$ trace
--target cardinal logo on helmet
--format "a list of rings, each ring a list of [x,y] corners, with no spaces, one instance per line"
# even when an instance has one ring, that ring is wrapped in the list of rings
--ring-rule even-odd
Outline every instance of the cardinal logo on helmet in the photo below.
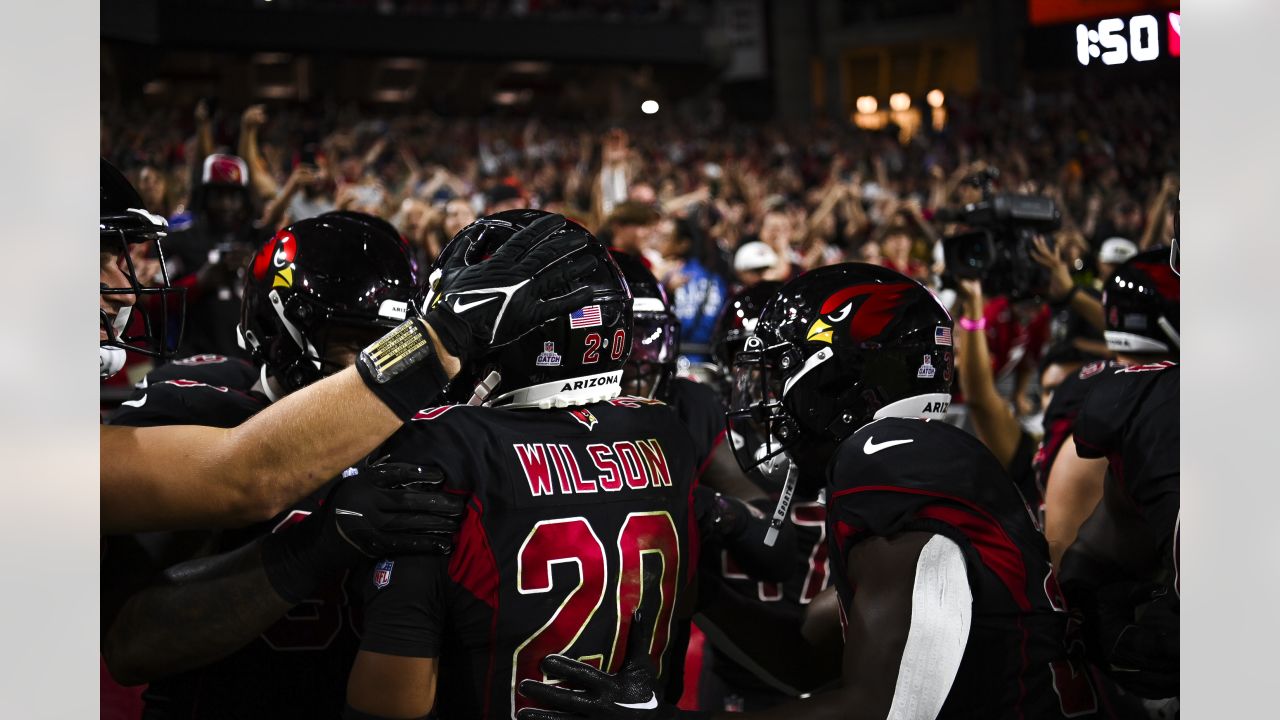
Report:
[[[856,341],[866,341],[879,336],[893,319],[898,301],[906,291],[917,286],[912,283],[890,283],[886,284],[860,284],[837,291],[825,300],[819,310],[819,315],[810,326],[806,335],[807,341],[831,344],[838,328],[847,322],[849,336]]]
[[[275,273],[272,282],[272,288],[291,288],[293,284],[293,263],[296,253],[296,237],[288,231],[281,231],[271,238],[259,251],[254,260],[252,271],[255,278],[259,280],[265,279],[269,270],[275,268]]]

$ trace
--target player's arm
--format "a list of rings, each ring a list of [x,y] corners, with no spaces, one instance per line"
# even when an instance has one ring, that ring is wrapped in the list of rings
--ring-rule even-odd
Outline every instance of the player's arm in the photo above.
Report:
[[[1079,457],[1076,451],[1074,436],[1068,436],[1054,460],[1046,483],[1044,507],[1044,532],[1054,567],[1060,571],[1063,554],[1074,541],[1081,526],[1094,511],[1102,497],[1107,465],[1106,459],[1088,459]]]
[[[104,618],[102,656],[113,677],[122,685],[137,685],[208,664],[244,646],[293,606],[272,590],[260,560],[261,542],[256,542],[226,554],[186,562],[165,570],[156,584],[129,598],[109,622]]]
[[[361,581],[364,592],[365,626],[360,648],[348,678],[346,718],[350,720],[425,718],[434,706],[440,638],[445,615],[442,588],[447,572],[442,562],[434,559],[396,557],[389,568],[383,567],[385,575],[367,574]]]
[[[746,574],[756,579],[773,582],[785,582],[793,572],[796,549],[794,526],[788,522],[783,524],[773,546],[765,545],[764,539],[769,529],[773,504],[760,488],[747,478],[734,458],[727,443],[719,442],[712,453],[699,485],[695,489],[695,509],[704,541],[716,541],[726,549]]]
[[[941,710],[963,657],[972,616],[972,596],[962,553],[955,543],[940,535],[912,531],[890,538],[871,538],[851,548],[847,560],[848,575],[858,588],[847,608],[847,623],[841,687],[810,699],[744,715],[724,716],[744,720],[779,720],[798,717],[824,719],[873,720],[933,720]]]
[[[227,553],[190,560],[165,569],[150,583],[135,583],[129,567],[104,569],[102,654],[112,675],[124,685],[135,685],[207,665],[243,647],[326,582],[337,582],[343,570],[366,561],[368,557],[392,552],[441,554],[449,552],[463,512],[464,498],[442,491],[443,476],[435,471],[402,464],[371,465],[342,480],[326,498],[323,510],[268,536]],[[118,597],[121,587],[137,588]]]
[[[399,417],[371,391],[352,367],[281,399],[236,428],[227,429],[201,426],[101,427],[101,521],[104,534],[200,527],[238,526],[269,519],[373,450],[402,425]],[[453,374],[457,373],[458,359],[441,356]]]
[[[347,695],[347,707],[343,717],[347,720],[384,720],[427,717],[434,703],[437,672],[437,658],[408,657],[363,651],[358,652],[349,680]]]
[[[463,305],[437,301],[425,316],[411,318],[361,353],[356,369],[348,369],[289,395],[236,428],[227,429],[185,426],[101,429],[101,516],[103,532],[112,533],[187,527],[236,525],[269,518],[375,448],[417,410],[430,404],[460,368],[460,360],[514,341],[530,328],[580,306],[591,291],[578,280],[594,270],[594,262],[566,262],[587,245],[573,234],[554,236],[566,223],[561,215],[546,215],[515,235],[488,259],[459,272],[434,298],[447,300],[454,293],[479,294],[496,300]]]

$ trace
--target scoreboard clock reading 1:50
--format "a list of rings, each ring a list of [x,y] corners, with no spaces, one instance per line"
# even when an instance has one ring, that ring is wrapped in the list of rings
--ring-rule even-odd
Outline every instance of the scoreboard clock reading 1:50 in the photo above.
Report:
[[[1132,17],[1127,20],[1120,18],[1111,18],[1099,20],[1094,28],[1084,23],[1076,25],[1076,48],[1077,60],[1081,65],[1086,66],[1099,59],[1104,65],[1118,65],[1130,62],[1145,62],[1155,60],[1160,56],[1159,22],[1155,16],[1147,14]],[[1180,35],[1179,13],[1169,13],[1170,36]]]

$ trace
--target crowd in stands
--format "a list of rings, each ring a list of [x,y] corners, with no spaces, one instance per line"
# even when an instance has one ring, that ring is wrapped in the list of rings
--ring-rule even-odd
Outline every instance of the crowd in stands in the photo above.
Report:
[[[690,123],[658,115],[639,123],[590,126],[526,117],[445,118],[422,112],[383,114],[361,109],[289,105],[218,109],[201,102],[194,108],[103,107],[101,154],[129,174],[151,211],[168,217],[173,233],[166,247],[171,274],[190,288],[187,336],[190,351],[236,353],[234,336],[201,328],[228,327],[226,315],[238,307],[236,276],[252,249],[287,224],[337,208],[367,212],[389,220],[412,245],[419,267],[426,267],[452,235],[478,216],[521,206],[563,212],[623,251],[641,256],[668,289],[683,326],[682,353],[691,360],[704,359],[715,319],[728,296],[761,280],[786,280],[815,267],[850,260],[880,263],[932,287],[956,314],[982,287],[963,287],[948,276],[941,239],[958,229],[937,219],[938,210],[981,200],[982,191],[969,179],[985,168],[997,168],[999,191],[1049,196],[1057,202],[1064,222],[1036,255],[1054,280],[1048,294],[1028,299],[988,298],[984,306],[993,373],[1019,416],[1035,413],[1034,368],[1050,347],[1067,348],[1083,358],[1107,355],[1099,324],[1053,301],[1076,286],[1095,294],[1108,270],[1139,251],[1166,244],[1173,235],[1179,160],[1176,87],[1138,86],[1102,89],[1083,86],[1061,91],[948,98],[944,128],[923,127],[906,139],[895,125],[871,132],[841,123],[774,124]]]

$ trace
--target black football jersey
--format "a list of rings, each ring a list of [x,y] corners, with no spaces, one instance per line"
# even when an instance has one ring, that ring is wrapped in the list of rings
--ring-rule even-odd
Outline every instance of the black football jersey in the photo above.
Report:
[[[152,682],[144,693],[144,718],[248,718],[277,717],[340,718],[345,704],[345,684],[358,644],[358,616],[340,582],[298,605],[246,647],[211,665]],[[111,424],[138,426],[193,424],[227,427],[238,425],[268,405],[268,399],[251,389],[259,376],[254,367],[241,360],[218,355],[197,355],[157,367],[139,386],[134,396],[109,417]],[[317,509],[326,487],[270,521],[235,530],[212,533],[151,533],[131,538],[146,554],[163,564],[229,551],[300,519]],[[102,573],[109,581],[113,561],[109,557]]]
[[[267,405],[266,397],[250,391],[259,376],[255,368],[244,360],[213,354],[203,354],[180,359],[155,367],[135,388],[132,397],[107,416],[107,423],[137,427],[183,424],[193,424],[221,427],[235,427]]]
[[[1065,378],[1055,390],[1043,417],[1044,434],[1032,462],[1040,502],[1042,500],[1053,463],[1067,438],[1072,435],[1075,420],[1097,378],[1107,371],[1121,366],[1113,361],[1100,360],[1085,365],[1076,373]],[[1036,499],[1028,496],[1028,503],[1035,503]]]
[[[693,443],[699,476],[709,462],[712,454],[725,437],[727,427],[724,407],[717,392],[709,386],[683,378],[675,378],[671,381],[666,399],[689,431]]]
[[[396,461],[437,465],[446,471],[448,487],[471,495],[455,553],[450,558],[410,557],[382,559],[363,580],[366,627],[361,649],[386,654],[440,658],[435,711],[442,718],[508,718],[529,702],[514,691],[521,678],[544,679],[538,665],[547,654],[563,653],[614,672],[620,667],[633,610],[644,592],[651,607],[658,606],[650,653],[664,681],[680,668],[685,647],[675,647],[697,552],[691,497],[696,460],[689,434],[669,406],[655,401],[624,397],[579,408],[542,410],[448,406],[422,411],[378,453]]]
[[[728,551],[716,544],[707,543],[701,565],[698,625],[707,635],[716,675],[732,691],[750,691],[754,695],[770,691],[793,697],[819,689],[839,679],[840,657],[812,648],[800,633],[807,607],[832,581],[826,530],[826,509],[815,496],[803,497],[798,490],[787,515],[796,539],[796,552],[790,577],[783,583],[754,579],[739,568]]]
[[[1149,528],[1158,548],[1176,574],[1176,538],[1180,506],[1180,472],[1179,459],[1180,437],[1179,401],[1180,366],[1171,362],[1112,369],[1102,375],[1086,400],[1075,422],[1074,429],[1078,456],[1089,458],[1106,458],[1110,461],[1108,483],[1114,483],[1134,504]]]
[[[854,544],[871,537],[890,537],[909,530],[940,534],[954,541],[964,553],[973,597],[973,620],[963,659],[939,718],[1059,718],[1088,716],[1097,711],[1097,695],[1083,665],[1068,659],[1068,619],[1050,563],[1047,546],[1027,507],[995,457],[975,437],[946,423],[915,419],[888,418],[869,423],[844,441],[829,465],[828,518],[833,578],[846,608],[854,591],[843,559]]]

